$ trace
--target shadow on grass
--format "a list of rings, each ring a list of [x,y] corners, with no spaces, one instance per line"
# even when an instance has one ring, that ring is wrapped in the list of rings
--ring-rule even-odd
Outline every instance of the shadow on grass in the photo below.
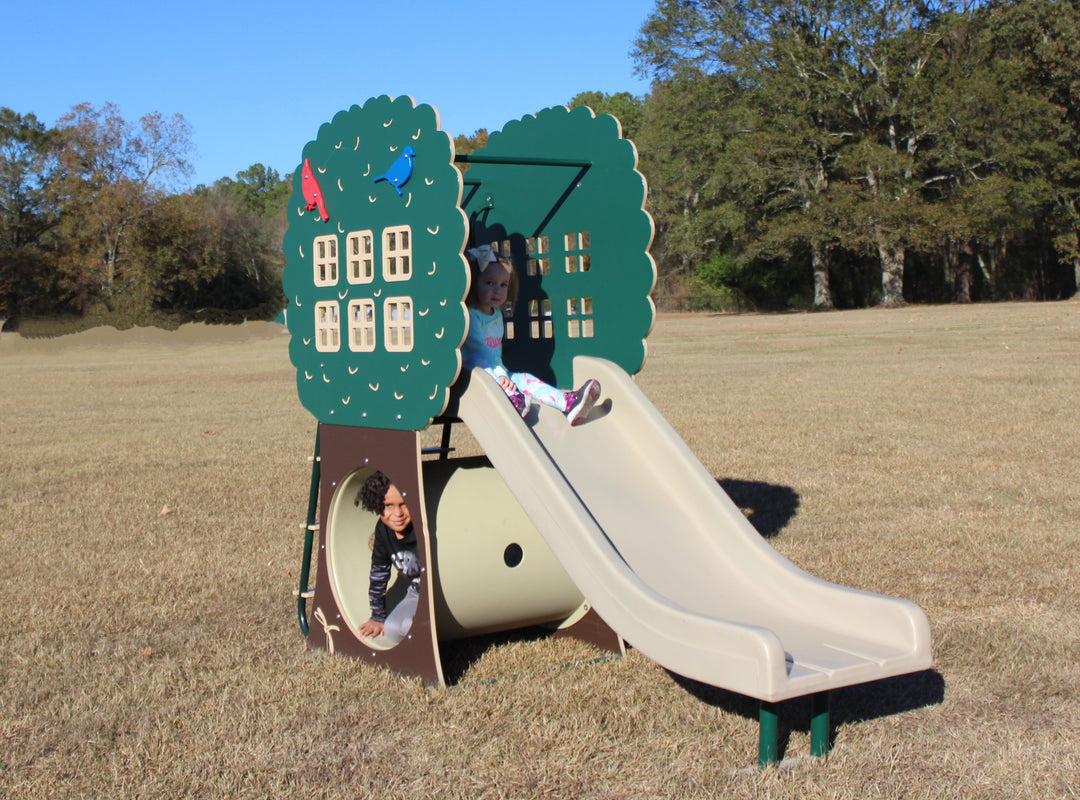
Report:
[[[466,674],[489,650],[512,643],[540,641],[551,637],[554,632],[548,628],[533,626],[496,633],[440,642],[440,650],[444,679],[449,688],[458,685]]]
[[[835,725],[852,724],[943,703],[945,693],[945,681],[940,673],[933,669],[843,688],[832,691],[832,717]]]
[[[831,690],[830,734],[841,726],[894,715],[942,703],[944,699],[945,685],[943,676],[934,669]],[[700,700],[722,711],[758,721],[761,703],[755,699],[688,679],[668,671],[675,683]],[[779,757],[783,759],[792,733],[810,733],[811,699],[806,696],[789,700],[779,704]]]
[[[739,508],[743,510],[750,522],[763,538],[767,539],[776,536],[793,518],[797,512],[800,502],[799,494],[791,488],[760,482],[726,478],[717,479],[717,483]]]

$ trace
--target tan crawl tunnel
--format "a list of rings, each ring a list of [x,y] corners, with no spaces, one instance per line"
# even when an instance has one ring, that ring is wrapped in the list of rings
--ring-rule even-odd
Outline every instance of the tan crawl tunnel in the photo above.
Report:
[[[576,621],[587,612],[583,597],[501,478],[486,458],[428,462],[424,463],[424,487],[429,528],[435,564],[435,610],[440,638],[452,638],[542,624],[567,625]]]

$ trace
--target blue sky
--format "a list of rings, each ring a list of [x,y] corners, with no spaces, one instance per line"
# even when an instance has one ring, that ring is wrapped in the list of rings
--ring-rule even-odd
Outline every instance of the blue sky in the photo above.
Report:
[[[5,7],[4,75],[0,103],[21,114],[33,113],[49,127],[77,103],[116,103],[125,119],[134,121],[147,112],[181,113],[192,128],[194,185],[232,176],[256,162],[286,173],[296,168],[303,147],[336,112],[379,95],[408,95],[439,110],[443,130],[453,135],[500,129],[509,121],[567,101],[582,91],[648,93],[648,82],[636,75],[629,53],[640,28],[654,6],[654,0],[549,0],[545,3],[412,0],[283,2],[279,0],[160,3],[111,0],[9,1]]]

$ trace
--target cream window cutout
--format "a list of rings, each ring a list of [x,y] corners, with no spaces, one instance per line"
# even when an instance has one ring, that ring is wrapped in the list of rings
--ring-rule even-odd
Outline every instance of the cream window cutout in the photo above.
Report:
[[[323,301],[315,303],[315,330],[316,350],[322,352],[337,352],[340,348],[340,327],[339,306],[337,302],[331,301]]]
[[[338,284],[338,243],[336,234],[314,237],[313,244],[314,285],[319,286],[332,286]]]

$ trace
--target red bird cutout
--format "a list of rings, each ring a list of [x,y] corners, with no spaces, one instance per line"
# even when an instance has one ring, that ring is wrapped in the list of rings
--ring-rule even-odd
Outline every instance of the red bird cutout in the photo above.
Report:
[[[322,220],[326,222],[329,218],[325,205],[323,193],[316,179],[308,158],[304,160],[302,171],[302,189],[306,204],[306,209],[310,211],[317,207]]]

